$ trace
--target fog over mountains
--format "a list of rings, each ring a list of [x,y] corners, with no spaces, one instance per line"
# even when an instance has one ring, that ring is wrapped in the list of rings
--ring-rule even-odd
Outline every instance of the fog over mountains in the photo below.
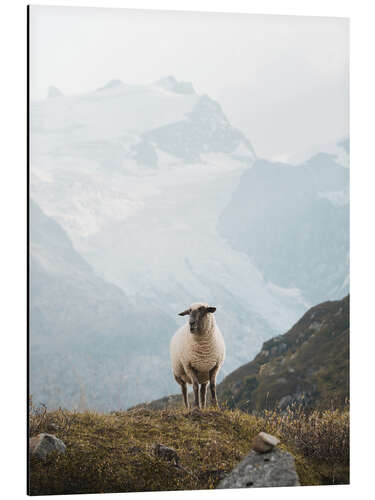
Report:
[[[102,88],[78,96],[64,96],[57,88],[51,88],[48,99],[30,104],[30,173],[31,177],[30,236],[30,384],[34,400],[50,407],[87,407],[111,411],[175,392],[169,361],[169,339],[184,320],[176,315],[190,303],[202,299],[218,307],[216,315],[228,345],[222,377],[253,358],[264,341],[287,330],[313,304],[348,294],[348,178],[346,142],[339,145],[340,155],[322,151],[300,165],[276,164],[257,158],[249,139],[231,125],[218,103],[205,95],[197,95],[192,84],[168,76],[150,85],[133,86],[114,79]]]

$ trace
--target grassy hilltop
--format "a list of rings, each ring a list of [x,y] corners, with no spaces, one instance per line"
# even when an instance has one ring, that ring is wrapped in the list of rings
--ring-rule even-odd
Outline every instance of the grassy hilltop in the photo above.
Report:
[[[51,454],[44,462],[32,457],[30,461],[30,491],[31,495],[166,490],[203,489],[214,488],[222,475],[228,472],[250,451],[252,439],[260,431],[269,432],[281,438],[281,446],[295,456],[297,469],[302,485],[335,484],[349,483],[349,415],[347,410],[337,411],[316,412],[307,416],[296,408],[285,413],[267,412],[261,418],[236,410],[215,410],[187,411],[182,409],[158,410],[142,409],[115,413],[107,415],[88,412],[84,413],[32,411],[30,417],[30,435],[36,435],[41,432],[50,432],[63,440],[67,447],[67,453],[63,455]],[[154,455],[151,447],[157,442],[173,448],[179,455],[179,467]]]

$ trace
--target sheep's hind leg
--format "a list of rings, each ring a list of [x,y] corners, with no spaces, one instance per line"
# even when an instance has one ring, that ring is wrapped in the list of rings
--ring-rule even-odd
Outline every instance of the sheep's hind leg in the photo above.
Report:
[[[189,408],[189,403],[187,393],[187,385],[185,381],[184,381],[179,377],[175,376],[175,379],[177,382],[181,387],[183,398],[184,403],[186,408]]]
[[[207,386],[207,382],[202,384],[201,383],[200,389],[200,393],[201,407],[204,408],[206,407],[206,402]]]
[[[216,366],[209,372],[210,381],[210,385],[211,395],[212,405],[216,407],[219,407],[217,399],[216,390],[216,377],[218,369],[218,365],[214,365]]]

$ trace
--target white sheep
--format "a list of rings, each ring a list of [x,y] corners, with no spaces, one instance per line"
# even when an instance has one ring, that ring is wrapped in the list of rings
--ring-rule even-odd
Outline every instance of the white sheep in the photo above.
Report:
[[[204,303],[193,303],[190,308],[180,313],[181,316],[189,315],[189,321],[176,332],[170,343],[170,352],[173,372],[176,381],[181,386],[183,398],[186,408],[189,407],[187,392],[187,384],[193,385],[195,399],[194,406],[198,407],[206,407],[207,384],[210,383],[210,387],[213,405],[218,406],[216,394],[216,377],[225,359],[225,345],[223,337],[216,323],[213,313],[216,311],[216,307],[211,307]],[[201,386],[199,392],[199,383]]]

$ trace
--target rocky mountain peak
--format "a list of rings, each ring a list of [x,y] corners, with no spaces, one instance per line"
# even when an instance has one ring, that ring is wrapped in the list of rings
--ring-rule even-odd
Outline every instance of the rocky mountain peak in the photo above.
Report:
[[[156,82],[156,86],[160,87],[166,90],[180,94],[194,94],[196,93],[193,86],[191,82],[177,81],[175,77],[171,75],[163,78]]]
[[[215,121],[217,123],[230,126],[229,120],[226,117],[219,103],[211,98],[207,94],[202,95],[196,104],[190,116],[194,121],[207,122],[211,122]]]

